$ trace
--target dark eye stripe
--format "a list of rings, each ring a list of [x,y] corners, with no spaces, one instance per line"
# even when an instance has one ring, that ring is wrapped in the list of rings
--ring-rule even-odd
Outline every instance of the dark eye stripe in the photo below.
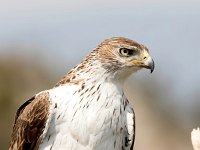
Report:
[[[119,50],[120,54],[124,55],[125,54],[127,55],[125,56],[130,56],[135,55],[139,53],[137,50],[125,48],[120,48]]]

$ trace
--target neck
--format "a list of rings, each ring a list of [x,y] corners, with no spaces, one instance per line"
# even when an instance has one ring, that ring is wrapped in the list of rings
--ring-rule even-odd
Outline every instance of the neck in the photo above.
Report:
[[[109,72],[104,68],[103,68],[99,62],[96,61],[90,64],[86,63],[82,63],[77,66],[69,72],[68,73],[60,82],[58,82],[56,86],[57,86],[70,83],[84,82],[85,83],[91,83],[95,84],[97,82],[112,82],[116,84],[116,83],[120,86],[122,87],[123,85],[123,80],[119,80],[115,79],[115,73],[111,72]]]
[[[108,63],[103,63],[98,59],[97,59],[95,55],[89,55],[89,56],[85,58],[82,62],[69,72],[56,86],[57,86],[69,83],[79,83],[77,82],[91,83],[95,84],[97,82],[107,82],[115,84],[117,86],[122,88],[125,80],[127,79],[130,74],[136,71],[136,69],[132,68],[134,69],[128,68],[122,69],[111,64],[112,65],[108,65]]]

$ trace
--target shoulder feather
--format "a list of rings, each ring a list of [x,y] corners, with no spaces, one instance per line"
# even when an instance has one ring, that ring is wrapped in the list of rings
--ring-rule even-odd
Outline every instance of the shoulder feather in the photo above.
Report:
[[[50,105],[49,97],[49,93],[45,91],[33,97],[20,106],[16,113],[12,134],[9,150],[25,150],[30,149],[28,150],[35,149],[39,141],[39,139],[43,131],[48,117]]]

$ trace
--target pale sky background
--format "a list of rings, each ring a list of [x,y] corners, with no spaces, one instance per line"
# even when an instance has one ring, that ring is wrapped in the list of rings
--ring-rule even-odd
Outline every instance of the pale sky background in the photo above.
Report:
[[[102,41],[107,38],[114,36],[124,36],[144,43],[149,49],[151,54],[156,64],[155,73],[151,76],[145,71],[139,74],[143,78],[153,78],[159,82],[163,82],[165,96],[162,100],[167,105],[176,106],[180,113],[184,113],[188,109],[192,109],[200,101],[198,96],[194,97],[200,89],[200,51],[199,47],[200,41],[200,0],[167,0],[163,1],[159,0],[96,0],[90,0],[84,1],[78,0],[74,1],[52,0],[0,0],[0,55],[21,55],[34,60],[43,60],[47,67],[51,68],[61,76],[65,74],[67,70],[79,62],[87,54]],[[175,95],[176,99],[170,99],[170,95]],[[18,47],[18,49],[13,49],[13,47]]]

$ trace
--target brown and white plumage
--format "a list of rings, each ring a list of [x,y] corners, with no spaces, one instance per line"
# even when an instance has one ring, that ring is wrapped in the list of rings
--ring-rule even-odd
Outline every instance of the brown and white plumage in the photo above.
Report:
[[[154,63],[150,56],[146,47],[132,40],[121,37],[114,37],[103,42],[95,49],[78,65],[73,69],[53,88],[39,93],[22,105],[18,110],[16,116],[12,134],[12,138],[10,144],[10,150],[17,149],[23,150],[28,149],[43,149],[48,150],[59,149],[70,149],[74,150],[78,149],[85,150],[99,150],[103,149],[116,150],[129,150],[133,148],[135,136],[135,120],[134,111],[123,92],[123,84],[125,79],[131,74],[142,68],[146,68],[151,69],[151,73],[154,68]]]

